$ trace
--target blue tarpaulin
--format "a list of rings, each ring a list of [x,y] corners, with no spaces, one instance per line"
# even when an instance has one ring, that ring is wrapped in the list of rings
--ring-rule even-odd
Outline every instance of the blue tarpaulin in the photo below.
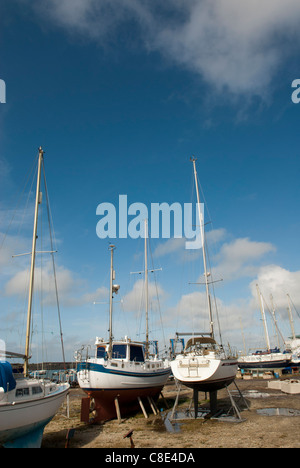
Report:
[[[10,363],[5,361],[0,361],[0,387],[4,388],[4,392],[6,392],[12,390],[16,387],[16,382],[13,375],[12,367]]]

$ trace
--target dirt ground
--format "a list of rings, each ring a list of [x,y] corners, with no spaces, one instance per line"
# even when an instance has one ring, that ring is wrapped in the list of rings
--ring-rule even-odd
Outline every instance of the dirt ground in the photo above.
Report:
[[[160,410],[165,409],[158,415],[148,412],[149,418],[145,418],[142,412],[132,417],[125,419],[120,423],[116,420],[110,421],[102,425],[87,424],[80,422],[81,397],[86,395],[78,388],[70,390],[69,418],[66,417],[65,405],[45,429],[42,448],[57,448],[66,446],[67,433],[69,429],[75,429],[68,443],[69,448],[130,448],[130,439],[124,437],[129,431],[133,431],[132,438],[135,448],[180,448],[184,449],[193,448],[300,448],[300,416],[267,416],[256,413],[258,409],[267,408],[287,408],[300,410],[300,394],[295,395],[285,394],[279,390],[269,389],[266,380],[252,379],[254,380],[236,380],[237,384],[244,396],[249,408],[244,405],[240,405],[242,422],[228,422],[209,419],[192,419],[166,427],[164,420],[167,414],[172,410],[176,395],[176,386],[171,382],[164,388],[163,393],[170,410],[166,410],[165,402],[160,398],[157,405]],[[218,391],[218,408],[230,409],[230,400],[226,390]],[[188,406],[193,392],[184,386],[180,394],[180,408]],[[205,393],[199,393],[199,399],[205,398]],[[201,400],[200,405],[208,405],[207,401]],[[229,390],[236,390],[233,383]]]

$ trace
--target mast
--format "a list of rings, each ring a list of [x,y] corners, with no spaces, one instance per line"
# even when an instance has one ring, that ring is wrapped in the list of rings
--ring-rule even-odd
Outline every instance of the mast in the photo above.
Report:
[[[256,285],[257,289],[258,297],[261,310],[262,318],[264,327],[265,337],[268,351],[269,349],[270,351],[270,343],[268,331],[267,326],[265,313],[263,300],[261,292],[260,292],[258,284]]]
[[[277,323],[276,312],[275,308],[272,294],[270,294],[270,298],[272,311],[272,315],[275,326],[277,339],[278,347],[279,348],[280,348],[279,331]]]
[[[110,278],[110,292],[109,313],[109,341],[108,354],[108,358],[110,359],[112,355],[112,343],[113,339],[112,326],[113,303],[113,282],[115,278],[115,273],[113,267],[113,252],[115,248],[115,246],[110,244],[109,249],[111,253],[111,257]]]
[[[145,219],[145,305],[146,325],[146,337],[145,356],[147,360],[149,357],[149,336],[148,305],[149,300],[148,295],[148,269],[147,250],[147,246],[148,230],[147,219]]]
[[[244,347],[244,351],[245,357],[247,353],[246,350],[246,346],[244,334],[242,322],[241,317],[239,318],[240,322],[241,331],[243,342]]]
[[[291,326],[292,338],[294,341],[296,338],[296,336],[295,332],[293,316],[290,302],[290,298],[289,294],[287,294],[288,302],[288,308],[287,308],[289,316],[290,326]]]
[[[38,207],[41,201],[40,192],[41,167],[42,165],[44,152],[40,146],[39,151],[38,168],[36,193],[35,208],[34,223],[32,245],[31,258],[30,280],[28,301],[27,316],[26,341],[25,350],[24,373],[25,376],[28,376],[28,364],[30,357],[29,355],[30,351],[30,338],[31,326],[32,304],[34,281],[34,271],[35,265],[36,247],[37,231],[38,211]]]
[[[207,301],[209,313],[210,329],[210,334],[213,339],[214,337],[214,327],[212,315],[212,311],[211,304],[209,288],[208,276],[206,255],[205,246],[205,239],[204,226],[201,215],[201,209],[199,192],[197,175],[196,166],[196,157],[190,158],[193,163],[195,183],[196,188],[197,200],[199,218],[202,243],[203,260],[204,268],[204,272],[206,292]]]
[[[150,346],[149,339],[149,298],[148,275],[149,272],[160,271],[163,269],[161,268],[157,269],[151,268],[148,271],[148,240],[149,236],[148,227],[148,220],[145,218],[144,223],[145,228],[144,235],[145,240],[144,245],[144,259],[145,263],[144,270],[142,271],[131,272],[131,274],[140,274],[144,273],[145,298],[145,320],[146,324],[145,337],[145,355],[146,359],[149,359],[149,350]]]

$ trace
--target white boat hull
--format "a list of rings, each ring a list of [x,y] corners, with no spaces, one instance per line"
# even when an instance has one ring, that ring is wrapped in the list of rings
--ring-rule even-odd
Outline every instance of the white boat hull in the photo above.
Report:
[[[147,363],[128,363],[116,362],[116,361],[106,364],[103,359],[94,359],[79,365],[78,379],[79,383],[82,388],[100,389],[104,390],[116,388],[121,389],[131,389],[143,387],[149,388],[158,386],[164,384],[170,373],[170,368],[164,368],[163,364],[149,364],[149,368]],[[151,365],[156,367],[152,368],[151,369]]]
[[[201,391],[213,391],[221,389],[233,382],[236,376],[237,368],[238,368],[236,359],[232,359],[206,358],[205,356],[187,355],[179,355],[171,364],[172,371],[175,378],[180,382],[188,387]]]
[[[105,359],[93,359],[78,364],[78,372],[77,376],[80,387],[92,398],[95,400],[96,410],[96,421],[102,421],[112,419],[116,417],[115,399],[117,398],[121,413],[123,415],[135,410],[138,405],[138,398],[150,397],[154,398],[158,397],[169,376],[171,371],[170,367],[165,368],[162,361],[147,363],[140,363],[116,361],[109,361],[105,363]]]
[[[69,384],[64,384],[59,386],[58,390],[46,396],[21,402],[2,402],[0,405],[0,445],[16,447],[35,447],[40,446],[42,436],[44,427],[49,423],[56,413],[63,402],[69,388]]]
[[[240,369],[275,369],[284,368],[291,365],[291,354],[275,353],[270,353],[268,354],[257,354],[246,356],[239,358],[238,363]]]

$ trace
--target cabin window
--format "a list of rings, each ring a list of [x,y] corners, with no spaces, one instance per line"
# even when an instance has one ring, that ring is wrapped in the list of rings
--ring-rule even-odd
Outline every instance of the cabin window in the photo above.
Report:
[[[144,356],[142,347],[140,346],[131,345],[130,348],[130,361],[143,362],[144,362]]]
[[[97,349],[97,358],[105,358],[105,346],[98,346]]]
[[[39,386],[33,386],[32,389],[32,394],[34,395],[39,394],[43,392],[42,388]]]
[[[113,349],[112,356],[113,358],[122,359],[126,359],[126,349],[127,345],[119,344],[115,344],[114,346],[113,344]]]
[[[26,388],[20,388],[16,390],[16,397],[29,396],[29,389],[28,387]]]

